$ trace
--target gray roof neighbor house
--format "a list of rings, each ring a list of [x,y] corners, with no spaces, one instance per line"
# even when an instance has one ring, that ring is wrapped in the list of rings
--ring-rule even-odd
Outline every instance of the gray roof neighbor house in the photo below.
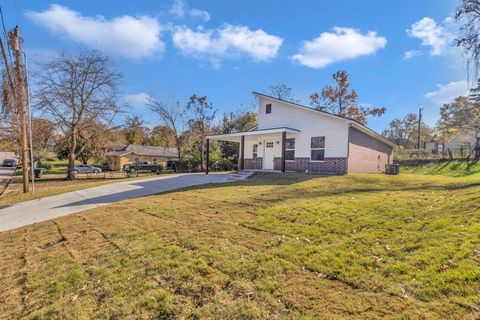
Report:
[[[108,156],[116,156],[114,155],[120,156],[132,153],[139,155],[150,156],[155,156],[173,158],[178,158],[178,153],[176,148],[171,148],[151,146],[136,145],[130,144],[121,149],[113,150],[108,152]]]

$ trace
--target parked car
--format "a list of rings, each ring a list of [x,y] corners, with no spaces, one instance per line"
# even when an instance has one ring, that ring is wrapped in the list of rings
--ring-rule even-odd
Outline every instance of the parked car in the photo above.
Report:
[[[14,159],[5,159],[4,161],[3,159],[2,166],[5,167],[16,167],[17,165],[17,161]]]
[[[128,164],[124,165],[124,171],[131,173],[138,172],[155,172],[158,174],[160,173],[162,169],[161,165],[154,164],[150,164],[147,162],[140,162],[136,163]]]
[[[81,164],[82,165],[75,165],[74,170],[74,171],[76,174],[81,173],[98,173],[102,172],[102,169],[94,166]]]
[[[109,170],[108,164],[104,163],[100,163],[98,164],[94,164],[93,166],[101,169],[103,173],[104,172]]]

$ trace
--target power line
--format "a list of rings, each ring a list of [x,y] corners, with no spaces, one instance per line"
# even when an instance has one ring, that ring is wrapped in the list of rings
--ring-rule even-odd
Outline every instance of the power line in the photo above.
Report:
[[[7,42],[8,44],[8,34],[6,30],[4,19],[3,12],[3,10],[0,4],[0,17],[2,21],[2,26],[4,35]],[[12,55],[9,46],[7,46],[7,48],[9,55],[10,61],[13,61]]]

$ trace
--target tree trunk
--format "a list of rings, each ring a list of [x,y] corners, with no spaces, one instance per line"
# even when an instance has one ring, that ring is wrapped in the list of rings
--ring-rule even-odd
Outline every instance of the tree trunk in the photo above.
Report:
[[[75,174],[74,170],[76,154],[75,155],[76,144],[77,144],[75,131],[74,129],[71,138],[70,147],[68,155],[68,167],[66,180],[74,180],[75,178]]]
[[[480,158],[480,136],[479,138],[478,133],[477,131],[476,137],[476,141],[474,151],[475,160],[479,160]]]

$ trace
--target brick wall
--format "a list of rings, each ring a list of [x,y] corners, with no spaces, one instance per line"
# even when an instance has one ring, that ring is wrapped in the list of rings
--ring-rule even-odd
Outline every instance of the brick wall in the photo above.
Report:
[[[286,171],[303,172],[317,173],[324,175],[342,175],[347,173],[348,169],[348,159],[344,157],[338,157],[334,158],[325,158],[325,161],[321,162],[310,161],[310,158],[297,158],[293,161],[286,161]],[[274,170],[281,170],[281,158],[274,158]]]
[[[257,170],[261,170],[262,168],[262,157],[257,157],[256,160],[244,158],[244,169]]]

